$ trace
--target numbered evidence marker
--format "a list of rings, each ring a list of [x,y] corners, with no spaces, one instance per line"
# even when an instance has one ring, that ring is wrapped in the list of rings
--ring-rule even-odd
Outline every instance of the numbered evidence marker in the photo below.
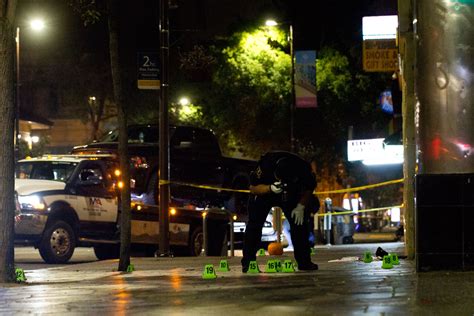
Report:
[[[202,276],[203,279],[216,279],[217,277],[216,273],[215,272],[214,266],[211,264],[206,264],[204,268],[204,270]]]
[[[368,251],[364,253],[363,262],[366,263],[371,263],[373,260],[372,255],[370,251]]]
[[[277,267],[276,260],[268,260],[266,266],[265,273],[276,273],[277,271]]]
[[[310,249],[310,255],[315,255],[316,253],[314,248],[312,246]]]
[[[25,274],[23,269],[19,268],[16,268],[15,271],[16,278],[16,282],[25,282],[26,280]]]
[[[126,272],[130,272],[128,273],[135,271],[134,265],[133,264],[129,264],[127,268]]]
[[[393,268],[393,266],[392,262],[391,257],[390,255],[387,255],[383,257],[383,261],[382,266],[383,269],[389,269]]]
[[[250,261],[249,265],[249,269],[248,269],[247,273],[260,273],[260,271],[258,265],[256,261]]]
[[[258,256],[265,256],[265,249],[262,248],[258,250]]]
[[[400,264],[399,259],[397,254],[390,254],[392,264],[394,265],[398,265]]]
[[[278,272],[282,272],[282,264],[281,260],[277,259],[272,261],[276,262],[275,263],[277,273]]]
[[[230,271],[229,264],[228,266],[228,261],[224,259],[225,260],[221,260],[219,266],[219,271],[222,272],[226,272]]]
[[[290,260],[285,260],[283,263],[282,272],[286,273],[290,273],[295,272],[294,266],[292,261]]]

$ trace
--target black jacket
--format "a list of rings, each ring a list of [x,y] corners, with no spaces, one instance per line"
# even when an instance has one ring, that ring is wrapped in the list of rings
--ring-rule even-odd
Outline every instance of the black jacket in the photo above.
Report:
[[[288,202],[295,205],[304,191],[313,191],[316,187],[316,180],[315,176],[311,171],[311,167],[309,163],[300,157],[292,153],[284,151],[272,151],[263,155],[258,162],[257,168],[250,174],[250,185],[255,186],[261,184],[269,185],[280,180],[282,181],[284,192],[280,194],[272,194],[268,196],[278,205],[282,202]],[[284,179],[278,179],[274,173],[279,167],[284,160],[285,175]]]

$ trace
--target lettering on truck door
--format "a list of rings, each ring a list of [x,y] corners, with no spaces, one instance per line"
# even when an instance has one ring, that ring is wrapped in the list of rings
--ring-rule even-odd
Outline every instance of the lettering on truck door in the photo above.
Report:
[[[77,181],[77,191],[78,197],[76,210],[81,221],[94,222],[111,222],[115,223],[117,220],[117,208],[118,206],[116,194],[114,194],[111,181],[107,178],[107,174],[100,164],[89,163],[82,168],[79,173],[79,178]]]

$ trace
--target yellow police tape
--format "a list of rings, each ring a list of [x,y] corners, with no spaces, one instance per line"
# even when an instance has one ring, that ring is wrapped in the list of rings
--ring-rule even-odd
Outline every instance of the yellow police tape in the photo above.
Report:
[[[402,183],[405,179],[396,179],[398,180],[393,180],[375,184],[362,186],[358,187],[326,191],[319,191],[313,192],[316,194],[344,193],[349,192],[360,191],[382,186],[391,185],[391,184]],[[173,181],[159,180],[159,184],[162,185],[171,184],[198,188],[211,190],[222,191],[234,192],[245,193],[250,193],[250,190],[238,189],[232,189],[228,188],[216,187],[204,185],[200,185],[188,183]]]
[[[173,181],[159,180],[159,184],[162,185],[171,184],[185,186],[194,187],[204,189],[220,191],[240,192],[241,193],[250,193],[250,190],[243,190],[226,188],[209,186],[204,185],[200,185],[188,183]]]
[[[398,179],[396,180],[392,180],[380,183],[351,188],[327,191],[319,191],[314,193],[317,194],[321,194],[340,193],[344,193],[349,192],[360,191],[369,189],[373,188],[392,184],[401,183],[405,180],[403,179]]]
[[[364,213],[373,212],[391,209],[392,208],[401,208],[405,205],[402,204],[400,205],[399,205],[383,207],[368,209],[355,211],[335,212],[327,213],[317,214],[318,217],[322,217],[330,215],[333,216],[345,215],[352,214],[357,214]]]

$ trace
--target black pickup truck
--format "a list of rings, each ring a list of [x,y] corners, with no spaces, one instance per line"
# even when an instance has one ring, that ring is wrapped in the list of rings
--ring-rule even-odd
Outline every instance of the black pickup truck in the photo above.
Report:
[[[186,126],[170,126],[170,181],[223,188],[238,189],[249,189],[249,173],[256,167],[256,161],[243,159],[232,158],[223,156],[216,137],[212,131],[208,129]],[[147,204],[156,204],[158,192],[159,130],[157,125],[132,125],[128,127],[129,151],[132,178],[135,182],[132,189],[133,198]],[[180,185],[171,183],[170,187],[171,201],[174,206],[181,207],[191,205],[199,207],[211,206],[224,207],[233,213],[242,215],[246,214],[248,195],[244,193],[212,190]],[[109,132],[100,142],[96,142],[86,145],[73,147],[72,154],[116,154],[118,143],[118,130]]]

